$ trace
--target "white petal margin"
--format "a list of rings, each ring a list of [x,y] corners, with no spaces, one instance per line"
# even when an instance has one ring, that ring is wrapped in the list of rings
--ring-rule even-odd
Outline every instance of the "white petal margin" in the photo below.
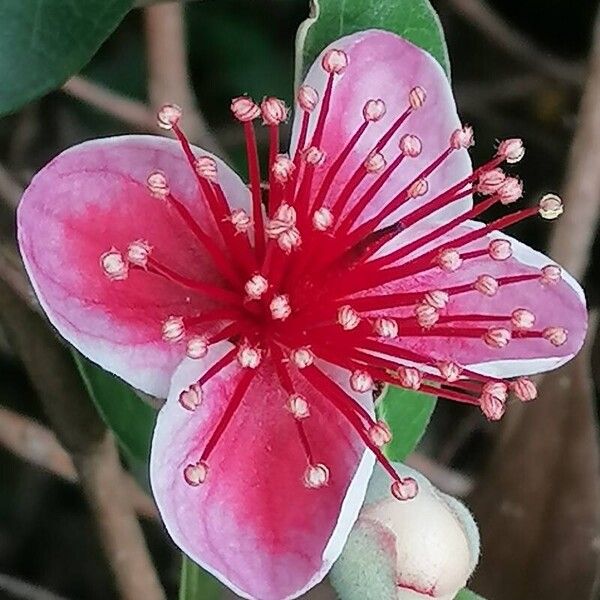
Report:
[[[508,378],[545,372],[558,368],[571,360],[576,354],[572,353],[564,356],[552,356],[534,359],[521,359],[503,360],[467,365],[468,368],[476,372],[493,377]],[[523,264],[541,269],[545,266],[553,263],[552,259],[516,239],[501,232],[496,231],[489,234],[489,239],[502,239],[507,240],[511,243],[514,257]],[[586,299],[582,288],[575,278],[563,269],[562,278],[576,294],[585,308]],[[476,221],[467,221],[464,226],[477,230],[485,225]]]
[[[224,341],[214,345],[205,358],[197,360],[185,358],[175,372],[171,384],[171,388],[167,402],[159,414],[156,429],[160,423],[162,430],[160,439],[155,435],[153,441],[150,465],[150,478],[155,497],[161,514],[170,515],[170,508],[161,505],[161,499],[165,497],[169,483],[164,481],[162,474],[161,456],[165,454],[163,446],[165,440],[169,440],[169,451],[182,437],[178,420],[170,418],[168,411],[172,406],[177,409],[179,392],[198,379],[198,375],[215,363],[233,347],[229,342]],[[321,567],[307,583],[304,587],[280,600],[292,600],[302,595],[324,579],[341,553],[364,502],[375,462],[375,457],[370,450],[365,450],[343,500],[337,522],[323,552]],[[317,360],[316,364],[333,380],[368,411],[371,416],[375,416],[373,403],[368,394],[358,394],[350,389],[347,371]],[[221,572],[196,557],[190,558],[232,590],[237,595],[248,600],[262,600],[241,589]],[[172,516],[163,521],[169,534],[177,546],[184,549],[188,544],[181,528]],[[185,457],[187,448],[180,444],[180,454]]]
[[[412,501],[400,502],[391,496],[389,477],[380,466],[376,468],[370,484],[365,503],[341,556],[331,571],[331,582],[342,599],[350,600],[453,600],[458,591],[464,587],[478,561],[480,542],[477,527],[469,511],[457,500],[441,493],[421,474],[397,462],[395,467],[400,475],[413,477],[419,482],[419,494]]]

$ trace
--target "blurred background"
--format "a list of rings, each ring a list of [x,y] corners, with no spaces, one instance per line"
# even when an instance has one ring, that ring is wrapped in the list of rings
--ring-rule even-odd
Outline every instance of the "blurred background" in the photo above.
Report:
[[[153,131],[152,107],[169,100],[169,76],[200,112],[187,123],[188,132],[209,147],[215,140],[243,173],[243,132],[230,119],[229,99],[244,92],[258,98],[269,94],[292,100],[294,35],[308,11],[307,0],[208,0],[136,9],[128,15],[81,74],[61,89],[0,120],[0,233],[7,248],[14,235],[13,205],[32,174],[62,149],[88,138],[142,130]],[[478,412],[440,401],[428,433],[411,463],[447,492],[465,498],[481,524],[484,543],[483,562],[471,587],[490,600],[584,600],[597,597],[596,578],[600,545],[596,407],[592,375],[600,376],[600,355],[591,338],[588,354],[560,374],[546,378],[537,404],[511,409],[503,425],[488,424]],[[588,77],[597,0],[487,0],[434,0],[446,33],[458,106],[464,120],[475,127],[474,163],[483,162],[499,137],[520,136],[527,142],[527,156],[518,167],[529,199],[547,190],[567,190],[566,204],[586,203],[553,238],[549,225],[530,219],[510,233],[539,249],[553,249],[579,276],[587,272],[585,285],[592,308],[597,304],[599,274],[588,245],[595,239],[595,206],[599,203],[600,139],[587,139],[593,130],[579,131],[581,152],[569,160],[571,143],[584,112],[579,113],[583,91],[587,88],[590,123],[599,122],[600,82]],[[0,598],[109,600],[118,596],[72,464],[55,446],[55,440],[20,414],[44,426],[49,424],[39,401],[40,381],[36,385],[0,329]],[[147,506],[141,500],[142,526],[169,599],[176,597],[180,560]],[[181,87],[178,26],[184,13],[187,59],[193,97]],[[570,247],[569,242],[583,240],[583,250]],[[587,173],[574,163],[588,159]]]

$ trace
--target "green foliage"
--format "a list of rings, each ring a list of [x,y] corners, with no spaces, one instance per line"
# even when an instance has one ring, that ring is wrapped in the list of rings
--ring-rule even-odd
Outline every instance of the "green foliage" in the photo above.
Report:
[[[126,384],[116,377],[108,373],[79,354],[74,352],[74,357],[82,377],[89,393],[106,424],[114,433],[127,457],[132,463],[134,467],[142,467],[147,464],[150,451],[150,445],[156,414],[154,410],[146,403]]]
[[[85,65],[132,7],[133,0],[28,0],[0,0],[0,22],[3,26],[0,41],[0,115],[14,111],[30,101],[56,88]]]
[[[455,598],[455,600],[485,600],[484,598],[465,588],[465,589],[461,590]]]
[[[443,31],[438,17],[428,0],[311,0],[311,17],[302,24],[298,31],[297,40],[296,73],[297,79],[301,78],[321,51],[334,40],[349,34],[368,29],[382,29],[396,33],[432,54],[449,74],[450,70],[448,54]]]
[[[179,600],[217,600],[221,599],[223,587],[215,578],[203,570],[183,554],[179,592]]]
[[[377,416],[387,422],[393,434],[393,439],[384,449],[386,456],[394,462],[402,462],[414,449],[420,440],[426,429],[436,405],[436,398],[417,392],[389,386],[386,393],[377,406]]]

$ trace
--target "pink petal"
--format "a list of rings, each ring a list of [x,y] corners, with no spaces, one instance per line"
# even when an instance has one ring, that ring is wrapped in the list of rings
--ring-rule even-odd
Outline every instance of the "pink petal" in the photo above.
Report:
[[[192,171],[176,141],[154,136],[125,136],[87,142],[65,151],[37,174],[24,195],[18,211],[19,243],[26,267],[41,304],[58,331],[85,355],[138,388],[159,396],[167,395],[169,378],[185,353],[180,345],[169,345],[161,340],[161,322],[170,315],[183,316],[208,305],[206,299],[152,275],[132,271],[126,281],[109,282],[100,268],[99,257],[113,246],[125,252],[129,243],[139,239],[147,240],[154,248],[153,254],[169,267],[197,280],[219,282],[212,266],[191,234],[175,216],[170,216],[164,203],[150,195],[145,186],[146,177],[154,170],[161,169],[167,174],[173,194],[189,208],[199,223],[208,228],[213,227]],[[217,157],[220,181],[233,204],[247,205],[248,193],[243,182]]]
[[[371,216],[384,206],[449,146],[450,136],[461,124],[447,77],[438,62],[426,52],[391,32],[372,30],[343,37],[330,45],[313,64],[304,82],[315,88],[322,99],[328,77],[321,67],[321,57],[330,48],[345,50],[350,62],[343,74],[336,76],[331,105],[326,123],[322,147],[326,154],[326,161],[316,172],[315,182],[317,190],[328,168],[363,122],[362,110],[368,99],[382,99],[386,105],[387,113],[379,122],[371,123],[336,177],[328,195],[329,203],[335,200],[355,169],[363,163],[376,143],[393,122],[407,109],[410,89],[420,85],[427,93],[426,103],[410,116],[382,151],[388,164],[399,154],[398,143],[402,135],[408,133],[418,135],[424,145],[421,155],[415,158],[406,158],[370,203],[365,215]],[[433,197],[472,172],[470,157],[465,149],[453,153],[428,179],[430,193],[410,203],[409,207],[415,207]],[[473,203],[469,197],[452,204],[435,216],[440,220],[466,211]],[[297,110],[294,121],[291,146],[293,155],[296,148],[303,114],[301,110]],[[366,178],[352,198],[354,203],[378,176],[372,175]],[[314,130],[320,105],[312,113],[309,133]],[[397,218],[406,213],[408,208],[404,207],[392,215]]]
[[[535,331],[551,326],[564,327],[568,332],[568,339],[564,345],[556,347],[544,339],[514,339],[503,349],[490,348],[480,339],[437,337],[403,337],[400,331],[399,345],[438,360],[452,360],[483,374],[500,377],[512,377],[551,370],[567,362],[578,352],[583,343],[587,328],[587,314],[584,294],[579,284],[567,273],[562,271],[562,280],[554,284],[542,284],[538,279],[500,287],[493,297],[485,296],[475,290],[452,297],[441,314],[484,314],[509,315],[517,308],[529,309],[535,316]],[[501,238],[511,241],[514,257],[504,261],[493,260],[487,256],[465,261],[459,269],[452,273],[445,273],[436,267],[416,276],[398,280],[386,288],[388,292],[412,292],[443,289],[475,281],[479,275],[490,275],[495,278],[530,273],[539,274],[542,267],[555,263],[543,254],[500,232],[495,232],[460,249],[462,253],[487,248],[491,239]],[[482,227],[481,223],[469,221],[448,235],[435,241],[435,247],[444,243],[452,245],[450,241],[469,231]],[[412,228],[401,234],[395,242],[400,248],[405,239],[412,240],[419,235]],[[410,316],[414,306],[389,310],[380,313]],[[434,244],[428,244],[409,257],[412,258],[431,248]],[[475,323],[479,327],[487,327],[486,323]],[[380,292],[371,289],[366,295]],[[420,232],[427,231],[431,226],[425,226]],[[512,328],[509,321],[505,326]]]
[[[183,409],[178,402],[179,392],[197,380],[200,374],[232,347],[227,341],[212,348],[207,359],[197,361],[185,360],[175,373],[169,398],[159,415],[152,448],[151,467],[152,488],[163,519],[172,538],[193,560],[212,573],[243,597],[261,600],[279,600],[296,597],[320,581],[339,554],[361,506],[374,462],[371,453],[366,453],[344,420],[332,409],[330,404],[299,378],[295,382],[296,390],[308,397],[311,414],[304,422],[316,462],[322,462],[330,468],[330,483],[322,489],[307,489],[301,481],[307,464],[292,415],[285,409],[286,393],[276,384],[277,378],[270,358],[265,359],[232,421],[208,460],[208,476],[203,484],[193,487],[185,483],[182,472],[186,465],[197,461],[231,394],[241,369],[235,362],[203,386],[203,402],[193,413]],[[340,371],[327,367],[329,375],[338,379]]]

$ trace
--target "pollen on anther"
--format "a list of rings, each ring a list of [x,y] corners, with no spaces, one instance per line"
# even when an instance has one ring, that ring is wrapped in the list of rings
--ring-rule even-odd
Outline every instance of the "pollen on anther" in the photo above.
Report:
[[[526,377],[521,377],[510,383],[510,388],[519,400],[523,402],[528,402],[537,398],[538,392],[535,383]]]
[[[560,267],[556,265],[547,265],[541,269],[542,274],[539,280],[544,284],[552,285],[557,283],[561,280],[562,276],[562,271]]]
[[[374,388],[374,381],[371,375],[366,371],[359,369],[352,372],[350,379],[350,385],[352,389],[356,392],[360,393],[364,393],[370,391]]]
[[[541,217],[547,220],[554,220],[562,214],[564,210],[561,198],[555,194],[546,194],[540,199],[539,206],[539,213]]]
[[[503,261],[511,258],[513,254],[511,241],[503,239],[495,239],[489,242],[488,249],[488,253],[490,257],[494,260],[499,261]]]
[[[398,337],[399,330],[398,323],[394,319],[386,317],[378,317],[375,321],[373,325],[374,332],[379,336],[384,338],[391,339]]]
[[[252,219],[244,209],[239,208],[232,211],[229,219],[236,230],[237,233],[244,233],[248,231],[252,226]]]
[[[377,152],[372,152],[367,158],[364,163],[365,169],[370,173],[378,173],[382,171],[386,166],[386,161],[384,157],[381,153]]]
[[[425,294],[424,299],[425,303],[439,310],[445,309],[449,300],[449,296],[447,292],[440,290],[433,290]]]
[[[102,254],[100,258],[100,265],[106,277],[112,281],[125,280],[128,276],[128,265],[120,251],[113,247],[108,251]]]
[[[522,197],[523,193],[523,185],[521,181],[515,177],[507,177],[505,180],[496,192],[498,198],[503,205],[508,205],[514,203]]]
[[[409,389],[416,390],[420,389],[421,385],[422,385],[423,375],[417,368],[411,367],[407,367],[402,365],[398,367],[397,373],[397,377],[402,387]]]
[[[495,421],[500,420],[504,414],[506,409],[506,397],[501,395],[488,392],[483,392],[480,398],[480,409],[489,421]]]
[[[333,224],[333,214],[327,207],[322,207],[314,211],[312,221],[314,229],[321,231],[326,231],[330,229]]]
[[[239,346],[237,357],[238,362],[243,368],[256,369],[260,365],[262,358],[262,353],[260,349],[245,342]]]
[[[295,166],[292,160],[286,154],[280,154],[275,157],[271,170],[276,181],[281,184],[287,183],[290,179],[295,169]]]
[[[178,400],[181,406],[188,411],[194,411],[201,405],[203,397],[202,387],[198,383],[194,383],[180,393]]]
[[[543,330],[542,335],[544,339],[548,340],[551,344],[557,347],[562,345],[567,342],[568,335],[566,330],[562,327],[548,327]]]
[[[166,175],[161,171],[158,170],[151,173],[147,178],[146,182],[148,189],[153,197],[160,199],[165,199],[171,193]]]
[[[417,319],[418,324],[423,328],[426,329],[433,327],[439,320],[440,317],[439,312],[436,308],[424,302],[415,307],[414,313]]]
[[[166,130],[172,130],[179,122],[182,116],[182,109],[175,104],[164,104],[159,110],[157,114],[157,122],[159,127]]]
[[[514,310],[511,315],[511,323],[515,329],[524,330],[530,329],[534,326],[535,322],[535,316],[532,312],[528,310],[523,308],[519,308]]]
[[[171,316],[165,320],[162,325],[162,339],[167,342],[174,343],[181,341],[185,336],[185,327],[183,318],[179,316]]]
[[[520,138],[505,139],[499,144],[498,148],[497,155],[505,159],[507,163],[512,164],[519,162],[524,157],[525,149],[523,142]]]
[[[398,501],[407,501],[415,498],[418,493],[418,483],[414,478],[410,477],[396,480],[391,484],[391,493]]]
[[[462,372],[462,368],[456,363],[452,361],[440,361],[437,365],[441,375],[448,383],[452,383],[459,380]]]
[[[483,338],[484,342],[489,346],[493,348],[498,348],[498,349],[506,347],[511,340],[512,336],[511,331],[505,328],[501,327],[491,327],[484,333]]]
[[[297,100],[299,105],[301,109],[307,112],[312,112],[315,108],[319,100],[319,95],[317,91],[312,87],[307,85],[303,85],[298,89],[297,96]]]
[[[218,177],[218,173],[217,164],[215,160],[211,157],[207,156],[203,156],[196,158],[194,165],[196,172],[199,176],[208,180],[212,182],[216,182]]]
[[[290,353],[290,358],[294,365],[300,369],[306,368],[312,365],[314,361],[314,355],[312,351],[308,347],[304,346],[299,348],[293,349]]]
[[[314,166],[318,166],[323,164],[325,160],[326,156],[324,151],[319,148],[315,146],[311,146],[305,150],[302,155],[303,160],[308,164]]]
[[[265,294],[268,289],[269,285],[267,279],[263,276],[259,274],[255,274],[247,281],[244,287],[246,294],[248,298],[254,300],[258,300]]]
[[[384,101],[380,99],[372,99],[367,101],[363,108],[363,116],[365,121],[372,122],[376,122],[380,120],[385,116],[386,112],[386,106]]]
[[[263,120],[263,124],[270,125],[278,125],[287,119],[288,110],[283,100],[273,97],[265,97],[260,106]]]
[[[361,318],[357,311],[349,305],[344,305],[338,309],[337,318],[337,322],[344,330],[349,331],[355,329],[361,323]]]
[[[497,280],[493,277],[489,275],[485,274],[479,276],[476,281],[474,285],[475,290],[484,295],[490,297],[494,296],[497,292],[499,288],[499,284]]]
[[[426,93],[424,89],[419,86],[415,86],[409,93],[409,101],[410,105],[413,110],[417,110],[423,106],[426,100]]]
[[[463,127],[454,131],[451,136],[450,141],[450,145],[454,150],[463,149],[467,149],[474,145],[474,136],[473,129],[469,126],[463,126]]]
[[[183,475],[186,482],[189,486],[196,487],[205,482],[208,472],[208,466],[205,461],[200,461],[196,463],[188,464],[183,471]]]
[[[231,103],[231,110],[235,118],[241,122],[249,122],[259,117],[261,113],[260,107],[248,96],[239,96],[241,97],[234,98]]]
[[[308,465],[305,471],[303,479],[304,483],[307,488],[316,489],[322,488],[328,484],[330,473],[327,466],[321,463],[319,463],[312,465]]]
[[[270,312],[273,319],[278,320],[284,320],[288,318],[291,314],[292,310],[290,304],[289,295],[285,294],[274,295],[269,305]]]
[[[301,420],[308,418],[310,415],[310,409],[308,403],[306,399],[302,394],[295,393],[290,395],[286,403],[286,407],[289,411],[296,419]]]
[[[336,49],[330,49],[323,55],[322,64],[323,69],[328,73],[340,74],[344,72],[348,64],[348,56],[344,51]]]
[[[373,444],[378,447],[382,447],[392,441],[392,435],[391,431],[389,427],[385,421],[380,420],[375,423],[369,428],[368,433],[370,439]]]
[[[411,134],[406,134],[401,137],[399,144],[399,147],[402,153],[403,154],[408,157],[414,158],[420,155],[422,150],[422,143],[419,137],[415,135]]]
[[[480,176],[476,186],[476,191],[481,194],[486,195],[490,195],[496,193],[505,181],[506,177],[505,173],[499,167],[483,172]]]
[[[189,358],[194,359],[199,359],[204,357],[207,355],[209,347],[209,343],[206,337],[197,335],[194,335],[187,340],[186,347],[186,353]]]
[[[147,264],[152,248],[148,242],[144,240],[138,240],[131,243],[128,247],[127,258],[130,263],[143,268],[146,268]]]
[[[428,192],[429,186],[428,182],[424,179],[420,178],[413,182],[409,187],[407,193],[410,198],[415,198],[423,196]]]
[[[453,272],[459,269],[463,262],[459,252],[455,249],[448,248],[440,251],[437,258],[437,263],[440,268],[446,272]]]

